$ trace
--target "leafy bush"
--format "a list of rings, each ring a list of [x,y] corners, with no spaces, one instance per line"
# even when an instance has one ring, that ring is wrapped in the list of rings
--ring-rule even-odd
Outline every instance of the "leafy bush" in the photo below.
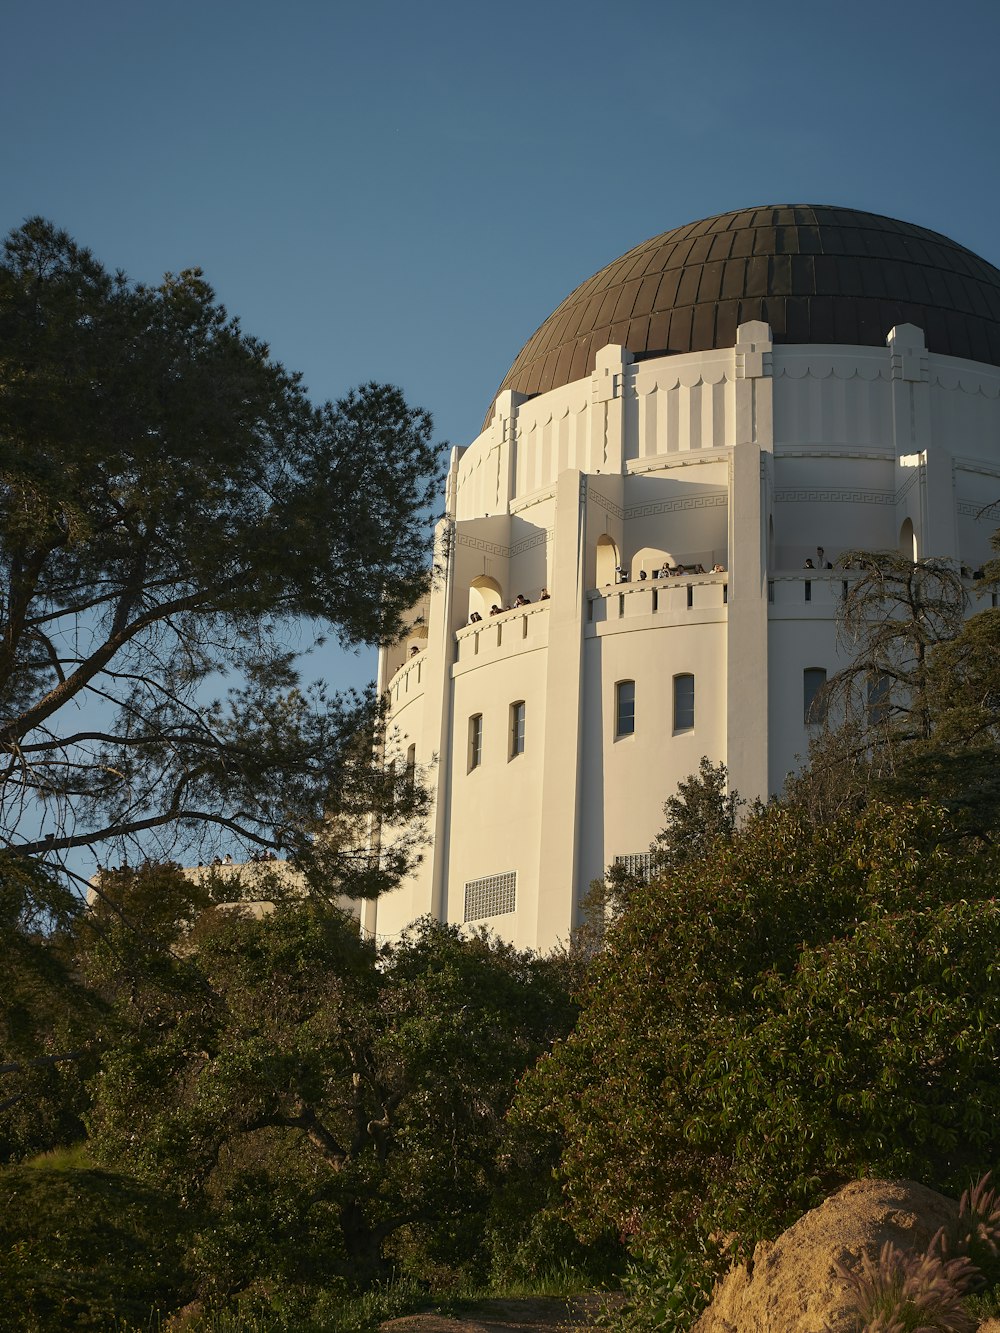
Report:
[[[515,1115],[563,1144],[560,1168],[567,1216],[584,1238],[613,1228],[637,1253],[659,1244],[671,1250],[700,1236],[731,1235],[738,1250],[780,1230],[846,1179],[865,1174],[912,1177],[951,1193],[1000,1157],[1000,905],[995,899],[1000,850],[965,840],[944,813],[924,806],[872,806],[817,829],[798,811],[779,808],[758,812],[734,839],[636,892],[591,972],[577,1029],[542,1061],[522,1087]]]
[[[0,1171],[0,1303],[5,1329],[19,1330],[109,1329],[117,1321],[140,1326],[180,1305],[187,1294],[180,1262],[184,1239],[181,1214],[167,1199],[120,1176],[98,1170],[63,1170],[54,1165],[7,1167]]]

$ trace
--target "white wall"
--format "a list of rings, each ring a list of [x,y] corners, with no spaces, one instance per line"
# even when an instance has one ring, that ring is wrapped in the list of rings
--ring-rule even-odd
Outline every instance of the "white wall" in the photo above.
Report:
[[[748,796],[775,792],[808,749],[809,731],[802,717],[802,672],[808,666],[837,670],[836,616],[841,574],[802,570],[821,545],[830,561],[852,547],[895,549],[904,520],[911,520],[920,554],[945,554],[978,565],[989,556],[989,537],[1000,522],[1000,370],[927,354],[920,331],[905,325],[891,332],[886,347],[772,347],[766,325],[742,325],[735,348],[634,363],[622,348],[603,348],[594,375],[529,401],[509,392],[499,398],[487,430],[454,457],[449,492],[452,552],[447,578],[424,609],[428,645],[412,663],[395,648],[383,653],[399,747],[419,736],[418,763],[433,764],[437,838],[417,876],[367,918],[368,929],[391,935],[422,910],[461,922],[466,881],[517,871],[517,912],[486,923],[519,945],[546,948],[568,937],[586,886],[615,856],[644,851],[662,824],[662,803],[705,755],[729,763]],[[684,564],[724,564],[726,573],[598,587],[596,548],[602,534],[614,540],[626,570],[651,572],[661,552]],[[532,598],[531,608],[467,626],[469,584],[482,575],[497,578],[506,606],[520,591]],[[692,732],[673,734],[672,679],[680,671],[696,676],[696,722]],[[636,681],[636,734],[614,736],[614,686],[623,678]],[[508,758],[508,706],[521,698],[526,704],[526,752]],[[480,768],[467,772],[468,717],[483,716],[484,752]]]

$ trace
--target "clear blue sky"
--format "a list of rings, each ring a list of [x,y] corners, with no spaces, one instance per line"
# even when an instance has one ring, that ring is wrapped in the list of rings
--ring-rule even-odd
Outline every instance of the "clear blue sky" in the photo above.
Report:
[[[317,0],[48,0],[5,0],[2,9],[3,78],[0,87],[0,232],[39,212],[67,229],[108,265],[150,282],[166,271],[201,265],[225,304],[323,399],[370,378],[394,382],[434,415],[441,437],[462,444],[475,436],[494,390],[522,344],[571,288],[632,245],[673,226],[727,209],[778,202],[836,203],[885,213],[938,229],[999,264],[1000,0],[908,4],[635,0],[619,5],[586,1],[369,0],[363,5]],[[332,668],[338,681],[371,675],[372,656],[365,654]]]

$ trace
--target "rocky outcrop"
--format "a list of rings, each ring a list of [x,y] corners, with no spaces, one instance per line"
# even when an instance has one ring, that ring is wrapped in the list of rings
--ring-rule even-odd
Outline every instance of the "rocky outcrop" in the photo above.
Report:
[[[847,1285],[836,1273],[835,1262],[853,1270],[864,1251],[875,1260],[887,1240],[905,1252],[923,1251],[939,1228],[955,1223],[958,1204],[917,1183],[863,1180],[850,1183],[804,1216],[772,1243],[759,1243],[750,1263],[737,1265],[717,1286],[712,1302],[695,1325],[694,1333],[854,1333],[858,1326],[856,1310],[851,1303]]]

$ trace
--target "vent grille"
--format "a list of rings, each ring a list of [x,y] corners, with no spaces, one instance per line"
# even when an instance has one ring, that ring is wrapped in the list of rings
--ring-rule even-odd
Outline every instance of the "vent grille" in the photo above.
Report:
[[[514,912],[516,900],[516,871],[465,882],[465,895],[464,921],[469,922]]]
[[[653,856],[651,852],[638,853],[616,856],[614,860],[615,866],[622,866],[630,876],[648,883],[652,876],[653,870]]]

